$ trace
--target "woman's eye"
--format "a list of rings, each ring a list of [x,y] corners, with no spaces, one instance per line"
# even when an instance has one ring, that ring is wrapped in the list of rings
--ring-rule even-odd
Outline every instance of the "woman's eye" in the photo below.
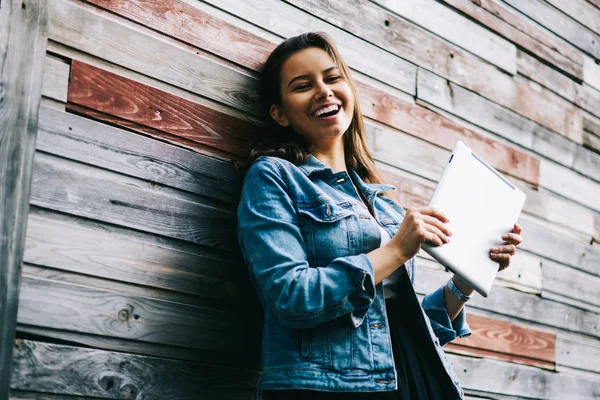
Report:
[[[334,82],[342,78],[339,76],[332,76],[328,78],[329,83],[330,82]]]
[[[307,84],[302,84],[297,86],[296,86],[295,90],[302,90],[307,88],[310,86]]]

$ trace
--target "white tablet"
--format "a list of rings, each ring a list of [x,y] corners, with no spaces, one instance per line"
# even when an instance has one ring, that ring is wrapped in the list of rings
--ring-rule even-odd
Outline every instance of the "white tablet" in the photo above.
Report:
[[[440,263],[452,271],[484,297],[489,294],[500,265],[489,257],[489,251],[493,247],[505,244],[501,237],[511,231],[520,214],[526,198],[525,194],[476,154],[462,142],[458,141],[455,146],[431,199],[428,206],[441,210],[449,219],[448,227],[452,233],[449,243],[439,246],[424,243],[422,248]]]

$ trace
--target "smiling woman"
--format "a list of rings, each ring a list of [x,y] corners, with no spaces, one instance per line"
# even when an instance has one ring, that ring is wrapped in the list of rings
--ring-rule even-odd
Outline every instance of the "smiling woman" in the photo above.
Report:
[[[424,241],[439,246],[451,240],[446,217],[436,209],[424,207],[404,210],[389,192],[394,186],[384,184],[366,145],[363,120],[351,75],[331,38],[322,33],[307,33],[284,41],[271,53],[262,70],[260,104],[266,123],[265,133],[252,143],[247,173],[238,210],[238,241],[265,314],[262,349],[263,372],[257,386],[264,399],[304,399],[308,394],[314,399],[451,399],[465,396],[441,346],[456,338],[470,335],[463,307],[473,290],[457,278],[426,296],[421,306],[414,291],[415,257]],[[516,231],[511,247],[512,252],[521,239]]]

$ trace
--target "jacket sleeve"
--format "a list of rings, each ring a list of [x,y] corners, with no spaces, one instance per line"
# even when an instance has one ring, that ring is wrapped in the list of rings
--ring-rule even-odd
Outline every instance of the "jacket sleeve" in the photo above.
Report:
[[[272,311],[284,326],[291,328],[310,328],[347,314],[354,327],[359,327],[376,295],[373,268],[366,254],[336,258],[331,264],[323,267],[309,267],[304,240],[299,226],[297,213],[278,163],[262,159],[252,165],[246,177],[238,210],[238,242],[245,261],[249,269],[250,279],[264,308]]]
[[[463,308],[455,319],[451,321],[448,313],[445,307],[444,294],[444,285],[433,292],[425,296],[422,302],[422,307],[429,318],[434,332],[438,338],[442,346],[458,337],[462,338],[470,336],[472,332],[466,321],[466,307]]]

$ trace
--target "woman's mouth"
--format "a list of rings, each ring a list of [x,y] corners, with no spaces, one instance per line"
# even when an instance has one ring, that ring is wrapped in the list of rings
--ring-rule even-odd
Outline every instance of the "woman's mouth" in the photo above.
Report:
[[[332,106],[325,107],[318,110],[313,113],[313,117],[314,116],[321,120],[331,120],[336,119],[337,115],[341,109],[341,107],[337,105],[330,105]]]

